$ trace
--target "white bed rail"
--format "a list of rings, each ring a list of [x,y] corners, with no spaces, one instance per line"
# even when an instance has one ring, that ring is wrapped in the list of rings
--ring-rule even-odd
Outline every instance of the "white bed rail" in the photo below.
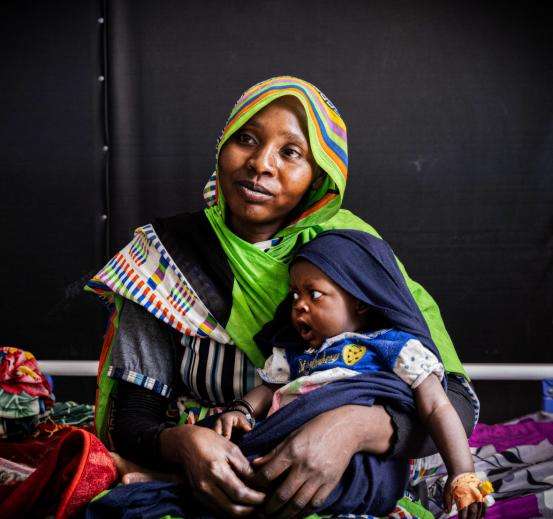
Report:
[[[464,365],[470,378],[474,380],[539,380],[553,379],[553,364],[475,364],[469,363]],[[75,361],[57,360],[55,361],[39,361],[40,368],[46,373],[53,376],[96,376],[98,368],[98,361]]]

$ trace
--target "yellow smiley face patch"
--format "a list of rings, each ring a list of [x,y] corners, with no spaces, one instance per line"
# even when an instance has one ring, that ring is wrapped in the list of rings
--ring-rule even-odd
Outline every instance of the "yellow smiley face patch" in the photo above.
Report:
[[[342,353],[343,359],[346,365],[351,366],[357,363],[365,354],[368,349],[364,346],[353,345],[349,345],[343,348]]]

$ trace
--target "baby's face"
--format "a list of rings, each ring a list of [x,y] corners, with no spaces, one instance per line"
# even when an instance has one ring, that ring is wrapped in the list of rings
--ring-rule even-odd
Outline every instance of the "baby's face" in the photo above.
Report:
[[[293,295],[292,320],[293,325],[305,341],[313,348],[317,348],[321,346],[324,340],[344,332],[357,332],[362,322],[358,301],[351,295],[335,283],[319,269],[306,260],[299,260],[293,264],[290,271],[291,285],[291,291]]]

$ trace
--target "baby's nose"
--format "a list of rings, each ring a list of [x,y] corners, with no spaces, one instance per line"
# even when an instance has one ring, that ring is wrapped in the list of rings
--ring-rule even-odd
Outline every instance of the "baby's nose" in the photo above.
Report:
[[[294,302],[294,310],[298,313],[300,313],[307,312],[309,308],[305,301],[303,299],[299,299]]]

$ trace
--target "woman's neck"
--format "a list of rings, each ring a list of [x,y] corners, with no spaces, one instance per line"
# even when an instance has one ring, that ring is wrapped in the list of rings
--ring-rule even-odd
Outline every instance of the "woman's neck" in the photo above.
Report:
[[[257,243],[271,239],[278,231],[281,227],[280,222],[275,222],[260,224],[253,224],[250,222],[245,222],[236,218],[231,214],[229,213],[227,217],[227,226],[240,238],[250,243]]]

